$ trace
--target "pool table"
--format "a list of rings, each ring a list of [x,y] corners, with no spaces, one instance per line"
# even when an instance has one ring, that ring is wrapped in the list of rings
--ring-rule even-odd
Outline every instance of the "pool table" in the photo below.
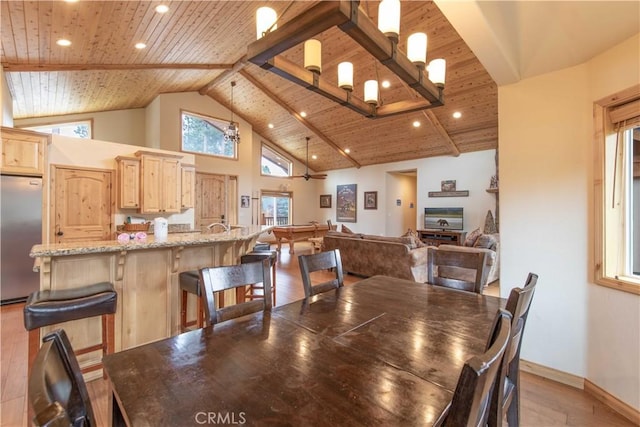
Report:
[[[306,225],[291,225],[274,227],[272,230],[276,238],[278,246],[277,247],[278,252],[281,250],[281,246],[283,239],[289,243],[289,253],[294,254],[294,243],[297,241],[301,241],[316,237],[323,237],[329,229],[328,224],[308,224]],[[335,226],[333,228],[335,231]]]

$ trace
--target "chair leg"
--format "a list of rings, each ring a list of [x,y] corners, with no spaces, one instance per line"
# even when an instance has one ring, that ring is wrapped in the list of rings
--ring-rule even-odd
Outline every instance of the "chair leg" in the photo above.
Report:
[[[203,309],[204,311],[203,302],[203,298],[201,297],[197,297],[197,327],[199,328],[203,328],[204,322],[204,314]]]
[[[27,378],[30,378],[33,364],[38,353],[40,345],[40,329],[36,328],[28,332],[28,374]]]
[[[186,316],[187,314],[187,295],[188,295],[187,291],[182,290],[181,303],[181,312],[180,329],[182,333],[186,328],[187,320]]]
[[[510,427],[519,427],[519,406],[520,406],[518,385],[514,387],[511,401],[507,409],[507,422]]]
[[[276,268],[275,263],[272,267],[272,287],[273,299],[272,303],[274,307],[276,304]]]
[[[114,352],[115,344],[115,319],[114,314],[107,314],[102,316],[102,348],[103,356]],[[103,377],[105,380],[107,376],[106,372],[103,367]]]

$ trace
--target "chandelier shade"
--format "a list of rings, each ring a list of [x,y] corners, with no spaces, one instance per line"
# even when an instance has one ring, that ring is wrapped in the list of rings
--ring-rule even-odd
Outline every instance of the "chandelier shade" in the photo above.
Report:
[[[316,39],[310,39],[304,42],[304,68],[308,70],[316,73],[321,74],[322,69],[321,60],[321,42]]]
[[[429,63],[428,70],[430,80],[438,87],[444,87],[445,83],[445,79],[446,61],[443,59],[434,59]]]
[[[409,35],[407,42],[407,56],[411,62],[415,64],[420,67],[424,67],[426,63],[427,51],[427,34],[420,32]]]
[[[379,5],[378,12],[378,29],[386,36],[393,39],[397,42],[400,32],[400,17],[401,8],[399,0],[382,0]]]
[[[367,80],[364,84],[364,101],[369,104],[378,105],[378,84],[377,80]]]
[[[261,38],[266,34],[278,28],[276,23],[277,17],[276,11],[269,7],[259,7],[256,12],[256,25],[257,39]]]
[[[410,58],[398,49],[397,39],[386,35],[370,19],[356,0],[341,0],[320,2],[249,45],[247,49],[247,60],[292,82],[302,86],[369,118],[379,118],[437,107],[444,105],[443,91],[444,87],[444,61],[435,63],[433,72],[426,74],[423,61],[426,62],[426,39],[423,47],[413,48],[421,40],[427,37],[418,36],[411,43],[412,49],[421,50]],[[378,62],[386,67],[409,87],[416,91],[418,98],[377,105],[378,93],[375,97],[366,95],[364,100],[352,94],[354,69],[353,64],[345,65],[342,61],[338,66],[338,86],[322,78],[319,73],[308,69],[296,64],[280,54],[336,26],[366,51]],[[386,8],[388,4],[400,3],[396,0],[383,0]],[[438,76],[438,85],[434,84],[433,75]],[[380,17],[390,15],[392,12],[383,12]],[[305,42],[305,57],[307,47]]]

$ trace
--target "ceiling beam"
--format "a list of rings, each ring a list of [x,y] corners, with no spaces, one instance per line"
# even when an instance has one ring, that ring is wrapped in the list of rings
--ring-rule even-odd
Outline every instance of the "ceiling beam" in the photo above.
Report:
[[[360,168],[361,165],[321,131],[304,118],[297,112],[280,98],[261,83],[245,70],[240,70],[239,73],[246,79],[266,95],[292,115],[295,119],[335,150],[345,158],[351,162],[356,168]]]
[[[200,95],[205,95],[220,81],[221,81],[228,76],[236,73],[245,67],[248,62],[247,59],[247,55],[244,55],[230,67],[212,80],[204,86],[198,91]]]
[[[165,69],[179,70],[184,69],[206,70],[225,69],[231,69],[234,64],[169,64],[165,63],[155,64],[40,64],[18,63],[2,63],[5,72],[52,72],[75,71],[105,70],[109,71],[114,70],[142,70]]]

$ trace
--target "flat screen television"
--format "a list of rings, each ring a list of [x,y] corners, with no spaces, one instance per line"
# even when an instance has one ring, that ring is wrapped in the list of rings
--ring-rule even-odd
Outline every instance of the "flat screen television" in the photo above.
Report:
[[[424,208],[424,228],[427,229],[454,230],[463,230],[463,208],[459,207],[446,207],[442,208]]]

